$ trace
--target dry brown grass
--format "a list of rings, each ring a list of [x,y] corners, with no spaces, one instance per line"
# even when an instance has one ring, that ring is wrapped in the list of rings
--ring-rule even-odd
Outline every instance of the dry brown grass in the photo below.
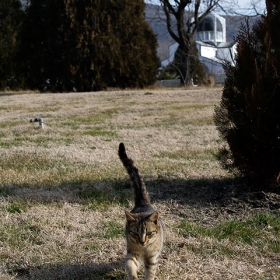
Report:
[[[0,109],[1,138],[0,145],[1,164],[0,169],[0,279],[127,279],[124,270],[125,243],[123,233],[124,221],[124,210],[132,207],[128,178],[117,156],[118,142],[125,142],[129,154],[134,160],[143,176],[155,206],[160,212],[166,225],[167,238],[158,276],[161,280],[174,279],[279,279],[279,232],[271,223],[260,229],[267,238],[272,240],[267,246],[261,238],[259,246],[229,237],[221,239],[194,229],[187,231],[182,224],[198,225],[205,230],[230,221],[248,221],[257,214],[267,213],[274,216],[279,215],[279,197],[273,194],[263,194],[261,198],[239,191],[238,181],[222,170],[214,155],[222,145],[212,120],[214,105],[220,101],[221,88],[199,89],[192,90],[148,90],[112,91],[91,93],[47,94],[2,94]],[[46,129],[40,130],[37,123],[29,123],[29,118],[43,117]],[[275,244],[275,250],[269,248],[270,244]]]

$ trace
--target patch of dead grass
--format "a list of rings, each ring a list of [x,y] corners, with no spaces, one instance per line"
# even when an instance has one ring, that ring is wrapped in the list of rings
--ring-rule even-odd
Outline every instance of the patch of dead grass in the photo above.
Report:
[[[279,215],[276,196],[274,211],[270,210],[268,199],[264,207],[255,207],[253,203],[236,192],[236,182],[221,168],[215,157],[215,153],[222,145],[212,120],[214,105],[219,102],[222,88],[211,89],[179,90],[149,90],[149,94],[141,90],[59,94],[1,94],[0,121],[1,128],[0,151],[1,160],[0,173],[0,279],[127,279],[124,269],[125,241],[122,232],[124,225],[124,210],[132,207],[128,177],[118,159],[117,150],[119,142],[125,142],[129,154],[134,160],[143,176],[155,206],[160,211],[166,226],[166,243],[157,279],[226,279],[279,279],[279,256],[271,251],[264,253],[254,246],[227,239],[222,240],[202,235],[181,235],[178,226],[183,219],[206,228],[220,222],[237,219],[247,221],[256,214],[269,211]],[[39,129],[37,124],[28,122],[33,117],[44,118],[45,130]],[[275,234],[274,239],[279,243],[279,239]],[[143,269],[140,273],[143,279]]]

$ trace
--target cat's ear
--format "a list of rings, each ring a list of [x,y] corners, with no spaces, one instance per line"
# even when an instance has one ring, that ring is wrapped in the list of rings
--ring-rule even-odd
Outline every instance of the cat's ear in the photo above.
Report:
[[[129,212],[127,211],[125,211],[126,218],[128,222],[131,222],[136,221],[137,215]]]
[[[158,223],[159,215],[160,214],[156,211],[157,212],[153,212],[148,218],[148,220],[154,222],[156,225]]]

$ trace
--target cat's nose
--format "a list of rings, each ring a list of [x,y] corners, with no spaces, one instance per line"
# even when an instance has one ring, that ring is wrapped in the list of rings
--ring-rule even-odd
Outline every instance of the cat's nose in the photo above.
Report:
[[[144,246],[146,242],[145,239],[141,238],[140,237],[139,241],[142,246]]]

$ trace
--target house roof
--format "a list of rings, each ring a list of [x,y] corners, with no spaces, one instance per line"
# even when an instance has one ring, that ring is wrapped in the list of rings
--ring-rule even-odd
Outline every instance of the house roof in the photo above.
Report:
[[[229,48],[233,47],[236,42],[232,41],[233,42],[222,42],[217,45],[217,46],[210,42],[209,43],[200,41],[196,41],[196,43],[202,46],[216,48],[214,49],[225,48]]]

